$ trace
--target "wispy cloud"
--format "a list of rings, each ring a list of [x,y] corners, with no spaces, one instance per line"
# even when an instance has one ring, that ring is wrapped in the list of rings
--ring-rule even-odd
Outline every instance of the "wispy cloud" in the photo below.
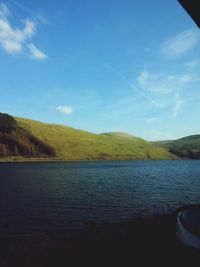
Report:
[[[0,18],[2,18],[6,19],[6,18],[10,13],[8,8],[4,3],[0,3]]]
[[[40,50],[36,47],[35,46],[35,45],[31,43],[27,45],[29,46],[28,47],[30,52],[30,56],[35,59],[40,60],[45,60],[47,58],[46,54],[45,54]]]
[[[59,106],[55,109],[60,113],[68,115],[74,112],[73,108],[69,106]]]
[[[153,117],[148,119],[147,118],[146,123],[150,124],[154,123],[154,122],[159,120],[159,118],[157,117]]]
[[[161,48],[162,52],[163,53],[167,56],[178,56],[184,54],[192,49],[199,43],[200,39],[200,34],[198,30],[190,29],[189,29],[180,33],[175,36],[173,36],[168,39],[163,43]]]
[[[36,31],[36,23],[33,21],[27,18],[21,21],[24,25],[25,26],[21,29],[17,28],[11,26],[9,19],[10,12],[8,8],[4,3],[0,3],[0,45],[4,50],[5,51],[10,54],[17,54],[24,53],[26,54],[28,50],[28,55],[32,58],[36,60],[43,60],[47,58],[47,56],[32,43],[32,37],[35,35]]]
[[[184,93],[186,88],[194,82],[196,82],[196,77],[191,75],[187,73],[180,75],[160,75],[157,73],[150,73],[145,70],[140,73],[137,78],[138,86],[144,90],[146,90],[152,98],[157,100],[157,103],[160,103],[160,107],[169,109],[170,114],[172,112],[172,116],[175,117],[179,114],[178,113],[182,107],[184,102],[180,96],[180,92]],[[157,118],[152,118],[145,121],[148,123],[154,122]],[[172,111],[171,110],[172,107]]]
[[[23,2],[23,4],[19,2],[21,1],[10,0],[11,3],[19,9],[20,9],[27,14],[31,16],[33,15],[33,11],[27,4],[29,3],[26,3],[26,6]],[[36,21],[37,21],[43,24],[49,24],[49,22],[46,16],[46,15],[43,14],[39,12],[38,15],[37,13],[35,17]]]
[[[173,115],[175,118],[178,114],[178,113],[182,106],[183,105],[183,101],[180,96],[178,92],[175,97],[175,104],[173,108]]]
[[[27,13],[31,14],[32,12],[32,10],[25,5],[19,2],[22,2],[20,1],[10,0],[10,2],[18,8]]]
[[[184,86],[188,83],[192,81],[193,79],[189,74],[175,75],[161,75],[157,73],[149,73],[148,71],[144,70],[138,75],[137,80],[138,84],[141,88],[147,92],[150,92],[156,94],[168,94]]]
[[[139,95],[146,99],[146,100],[152,104],[157,107],[160,107],[160,103],[159,103],[152,98],[145,89],[144,91],[143,88],[139,88],[134,84],[121,72],[109,64],[108,63],[104,63],[104,67],[108,70],[114,72],[116,74],[127,83],[128,86],[132,89]],[[148,77],[143,77],[139,78],[138,79],[142,81],[143,79],[143,84]],[[144,76],[146,75],[147,76],[147,74],[144,74]]]
[[[145,70],[141,72],[137,78],[138,82],[141,86],[146,86],[146,82],[148,81],[149,77],[149,73]]]

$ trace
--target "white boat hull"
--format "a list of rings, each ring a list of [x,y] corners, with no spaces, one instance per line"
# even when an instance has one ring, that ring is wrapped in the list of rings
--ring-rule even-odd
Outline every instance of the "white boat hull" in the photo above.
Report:
[[[176,233],[178,240],[182,242],[184,244],[191,247],[198,249],[200,249],[200,236],[196,234],[187,227],[187,224],[185,224],[183,219],[182,219],[181,215],[178,214],[177,219],[177,228]]]

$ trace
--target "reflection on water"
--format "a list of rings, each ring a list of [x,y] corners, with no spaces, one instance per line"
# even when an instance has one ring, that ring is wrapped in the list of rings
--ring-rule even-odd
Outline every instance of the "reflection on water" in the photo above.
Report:
[[[124,161],[102,162],[81,162],[59,163],[4,163],[0,164],[0,232],[31,231],[50,231],[65,230],[84,227],[91,223],[97,223],[123,221],[147,214],[169,212],[184,204],[200,203],[200,161],[183,160],[175,161],[165,160],[167,161]]]

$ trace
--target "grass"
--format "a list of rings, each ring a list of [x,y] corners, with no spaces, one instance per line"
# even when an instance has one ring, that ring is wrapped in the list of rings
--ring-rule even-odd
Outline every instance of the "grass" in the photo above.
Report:
[[[137,137],[119,133],[94,134],[84,131],[65,126],[53,124],[49,124],[22,118],[15,118],[20,126],[31,132],[35,136],[55,149],[56,153],[56,158],[60,160],[109,160],[154,159],[176,159],[177,157],[169,152],[164,148],[156,146],[142,139]]]
[[[182,158],[200,159],[200,135],[192,135],[190,136],[184,137],[177,140],[169,141],[161,141],[155,142],[155,144],[164,148]]]

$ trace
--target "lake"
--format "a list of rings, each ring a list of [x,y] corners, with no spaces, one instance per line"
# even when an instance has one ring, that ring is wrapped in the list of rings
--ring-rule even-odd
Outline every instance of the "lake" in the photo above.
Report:
[[[166,213],[170,212],[183,205],[188,204],[200,203],[200,160],[172,160],[144,161],[139,161],[78,162],[32,163],[0,163],[0,232],[7,233],[55,231],[68,231],[74,229],[83,229],[96,224],[118,222],[131,220],[135,218],[153,214]]]

